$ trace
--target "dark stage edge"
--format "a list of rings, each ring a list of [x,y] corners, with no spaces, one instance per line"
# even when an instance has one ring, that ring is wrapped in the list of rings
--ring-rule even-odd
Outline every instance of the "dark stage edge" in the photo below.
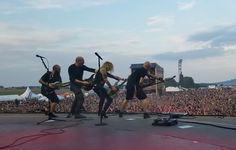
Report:
[[[169,127],[152,126],[152,121],[158,117],[154,115],[149,119],[143,119],[142,114],[132,115],[126,115],[122,118],[120,118],[116,115],[109,115],[109,119],[103,119],[107,126],[96,126],[94,125],[100,122],[98,116],[94,114],[85,114],[88,119],[81,119],[65,118],[66,114],[59,114],[59,119],[65,119],[66,122],[57,121],[47,122],[37,125],[36,123],[47,118],[42,114],[0,114],[0,149],[19,150],[231,150],[236,149],[236,130],[232,130],[210,126],[184,122],[179,122],[178,125]],[[223,118],[214,117],[189,117],[186,119],[181,119],[181,121],[200,121],[204,123],[217,124],[226,127],[236,128],[236,117],[230,117]],[[3,147],[10,144],[10,147]]]

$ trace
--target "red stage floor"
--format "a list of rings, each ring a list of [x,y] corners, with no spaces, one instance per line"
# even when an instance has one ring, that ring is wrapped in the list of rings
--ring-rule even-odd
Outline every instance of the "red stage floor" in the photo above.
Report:
[[[41,123],[41,125],[36,125],[36,123],[46,118],[46,117],[41,114],[0,114],[0,149],[21,150],[91,150],[159,150],[206,150],[229,150],[236,149],[236,130],[232,130],[197,124],[179,122],[177,126],[165,127],[153,126],[151,125],[156,116],[154,116],[150,119],[144,120],[141,115],[127,115],[123,118],[118,118],[118,116],[111,116],[103,122],[109,123],[107,126],[95,126],[95,124],[99,122],[97,116],[92,114],[87,114],[88,118],[83,120],[67,119],[65,114],[60,114],[60,119],[65,119],[65,122],[58,121]],[[214,117],[203,117],[199,118],[191,119],[188,121],[202,121],[223,123],[224,126],[235,127],[236,123],[236,118],[229,118],[221,119]]]

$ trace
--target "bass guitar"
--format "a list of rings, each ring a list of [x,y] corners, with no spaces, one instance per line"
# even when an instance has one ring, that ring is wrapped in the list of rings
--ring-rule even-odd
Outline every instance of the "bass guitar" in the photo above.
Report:
[[[50,82],[48,86],[44,86],[46,85],[42,86],[42,92],[48,94],[54,91],[55,90],[60,88],[61,87],[65,87],[70,85],[70,82],[60,83],[62,82],[57,81],[52,83],[51,84]]]
[[[93,89],[94,85],[94,79],[95,81],[94,76],[96,74],[92,74],[90,77],[84,80],[85,81],[89,82],[89,84],[87,85],[82,85],[82,87],[85,91],[89,91]]]
[[[166,78],[163,80],[164,79],[156,81],[158,79],[152,79],[148,80],[148,82],[143,84],[142,87],[143,88],[144,88],[155,85],[163,83],[169,81],[173,80],[176,76],[175,75],[169,78]]]
[[[114,87],[117,89],[115,91],[111,90],[108,91],[108,95],[112,97],[112,98],[116,97],[118,92],[123,86],[127,81],[127,79],[124,80],[124,81],[119,84],[118,85],[119,81],[117,81],[114,85]]]

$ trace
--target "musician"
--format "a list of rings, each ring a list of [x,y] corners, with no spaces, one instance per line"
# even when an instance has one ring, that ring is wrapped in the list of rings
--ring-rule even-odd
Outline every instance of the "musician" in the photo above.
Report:
[[[44,74],[39,81],[42,85],[41,87],[41,91],[42,95],[46,96],[49,100],[49,114],[48,112],[49,119],[51,119],[55,117],[58,117],[53,113],[55,112],[56,104],[60,103],[59,102],[59,100],[55,91],[58,87],[54,84],[56,82],[61,83],[62,81],[60,74],[61,67],[58,65],[54,65],[52,69],[52,71],[49,71]]]
[[[136,90],[136,97],[140,100],[142,101],[143,113],[144,111],[143,118],[145,119],[150,117],[147,111],[149,103],[147,99],[146,99],[147,97],[144,91],[143,90],[142,86],[144,82],[144,77],[147,76],[148,78],[152,78],[163,81],[163,79],[149,73],[149,71],[151,67],[151,65],[149,61],[146,61],[143,65],[143,67],[138,69],[131,73],[131,74],[128,78],[127,84],[126,87],[127,90],[126,95],[126,100],[123,101],[121,106],[120,109],[119,113],[119,117],[121,117],[123,116],[123,112],[127,105],[129,100],[132,100],[134,96]]]
[[[76,58],[75,63],[69,66],[68,70],[70,81],[70,87],[71,91],[73,91],[75,95],[75,98],[72,105],[71,109],[71,113],[67,116],[68,118],[71,117],[72,114],[74,114],[75,119],[82,118],[86,118],[86,116],[82,115],[80,109],[82,108],[84,100],[84,96],[81,89],[83,85],[84,86],[87,86],[91,84],[87,81],[83,80],[83,75],[84,71],[92,72],[95,73],[95,69],[91,68],[88,67],[84,65],[84,58],[80,56],[79,56],[77,57]]]
[[[107,72],[109,72],[113,71],[113,64],[111,62],[107,61],[101,66],[101,67],[96,74],[95,81],[95,85],[94,89],[95,93],[99,96],[100,101],[99,102],[98,116],[102,115],[101,116],[101,117],[108,118],[108,116],[106,114],[107,109],[108,109],[112,102],[112,98],[111,97],[108,93],[107,89],[104,86],[106,82],[107,86],[111,89],[111,91],[117,92],[115,91],[118,90],[116,87],[112,86],[107,77],[111,75]],[[112,75],[114,79],[119,80],[121,80],[121,78],[117,76]],[[104,104],[106,98],[106,102],[104,106]]]

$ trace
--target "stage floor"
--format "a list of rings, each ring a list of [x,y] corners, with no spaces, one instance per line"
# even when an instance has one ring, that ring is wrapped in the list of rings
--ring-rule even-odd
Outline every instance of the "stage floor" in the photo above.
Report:
[[[149,119],[143,119],[142,114],[130,115],[126,115],[122,118],[120,118],[116,115],[110,115],[109,118],[104,120],[108,125],[104,126],[95,126],[96,123],[99,123],[99,118],[94,114],[84,114],[88,117],[85,119],[81,119],[65,118],[66,114],[59,114],[59,119],[63,119],[67,121],[47,121],[37,126],[37,123],[47,118],[42,114],[0,114],[0,149],[19,150],[99,150],[168,150],[231,150],[236,149],[236,130],[233,130],[211,126],[184,122],[180,122],[175,126],[168,127],[152,126],[153,120],[158,117],[154,115]],[[213,117],[190,117],[181,121],[200,121],[204,123],[209,123],[227,127],[236,128],[236,118],[234,117],[221,118]]]

